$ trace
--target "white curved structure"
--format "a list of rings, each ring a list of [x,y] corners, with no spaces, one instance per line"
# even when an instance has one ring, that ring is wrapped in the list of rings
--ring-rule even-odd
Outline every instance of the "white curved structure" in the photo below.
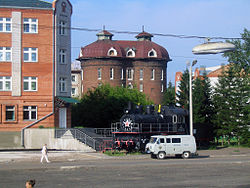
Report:
[[[235,45],[231,43],[217,42],[207,42],[209,43],[205,43],[200,45],[195,46],[192,50],[192,53],[197,55],[202,54],[214,54],[221,53],[229,51],[233,51],[235,49]]]

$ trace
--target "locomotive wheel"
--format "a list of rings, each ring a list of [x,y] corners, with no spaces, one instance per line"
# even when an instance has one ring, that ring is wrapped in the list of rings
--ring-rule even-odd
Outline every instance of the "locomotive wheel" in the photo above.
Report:
[[[188,159],[190,156],[190,152],[185,151],[184,153],[183,151],[182,158],[184,159]]]
[[[157,156],[157,158],[162,160],[163,159],[165,158],[165,153],[163,152],[159,152]]]

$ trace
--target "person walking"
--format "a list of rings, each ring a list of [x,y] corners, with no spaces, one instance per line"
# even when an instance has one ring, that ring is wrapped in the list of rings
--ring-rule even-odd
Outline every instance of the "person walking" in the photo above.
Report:
[[[45,158],[46,162],[49,163],[51,162],[48,160],[48,153],[47,144],[45,144],[42,149],[41,151],[42,155],[41,159],[41,163],[43,163],[43,159]]]

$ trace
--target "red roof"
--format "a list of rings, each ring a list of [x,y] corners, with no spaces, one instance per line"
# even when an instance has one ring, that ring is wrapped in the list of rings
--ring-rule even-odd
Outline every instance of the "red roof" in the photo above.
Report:
[[[146,41],[148,40],[142,41],[125,41],[119,40],[115,41],[111,40],[98,40],[82,48],[82,56],[78,58],[80,59],[99,58],[111,58],[108,54],[109,49],[114,48],[117,52],[117,56],[113,56],[113,57],[126,58],[126,54],[129,49],[133,49],[135,52],[135,57],[132,58],[151,58],[160,59],[168,61],[170,60],[169,55],[166,49],[159,45],[151,41]],[[148,54],[152,49],[157,53],[157,57],[149,57]]]
[[[152,37],[154,36],[149,33],[142,31],[144,32],[139,33],[136,37],[136,38],[145,37]]]
[[[102,35],[113,36],[113,34],[105,30],[102,31],[96,35]]]

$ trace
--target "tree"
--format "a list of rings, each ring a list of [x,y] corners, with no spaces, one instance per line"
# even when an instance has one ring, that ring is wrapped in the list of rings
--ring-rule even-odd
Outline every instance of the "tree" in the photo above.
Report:
[[[136,104],[140,103],[141,105],[152,104],[148,99],[147,101],[145,94],[142,93],[135,89],[131,89],[119,87],[112,87],[109,85],[102,85],[94,90],[90,90],[84,95],[79,104],[73,106],[72,111],[72,127],[78,126],[91,127],[101,127],[106,128],[110,127],[111,122],[118,121],[123,113],[124,108],[126,107],[129,101]]]
[[[248,105],[249,99],[249,78],[243,77],[241,73],[236,71],[238,66],[239,65],[231,63],[227,66],[227,70],[224,70],[222,76],[220,77],[213,96],[213,102],[215,107],[216,113],[214,117],[213,121],[217,128],[216,130],[217,136],[221,136],[225,137],[226,136],[230,145],[230,138],[234,136],[238,137],[238,145],[239,143],[239,139],[242,134],[246,131],[248,131],[249,119],[249,109]]]
[[[163,104],[164,105],[170,106],[174,106],[176,105],[175,98],[175,88],[170,81],[168,84],[168,87],[164,93]]]
[[[238,71],[244,70],[245,74],[249,76],[250,60],[250,31],[246,29],[245,28],[243,33],[241,33],[242,40],[236,39],[238,40],[227,40],[227,42],[229,42],[235,45],[236,48],[235,51],[229,52],[224,53],[223,56],[228,58],[228,62],[232,62],[238,65],[239,70]]]
[[[193,81],[193,110],[194,126],[197,130],[196,135],[197,138],[208,138],[205,140],[199,140],[198,144],[207,145],[208,145],[210,140],[209,138],[213,138],[214,137],[213,130],[214,128],[211,122],[211,118],[213,114],[211,96],[211,86],[208,78],[205,73],[200,77],[199,77]]]
[[[189,72],[187,68],[182,75],[179,89],[180,91],[176,93],[177,97],[177,104],[184,108],[185,109],[189,109]]]
[[[241,34],[242,40],[236,40],[226,41],[233,43],[236,47],[235,51],[230,52],[226,52],[223,56],[228,58],[228,61],[234,63],[231,64],[229,72],[224,75],[227,76],[227,74],[232,74],[230,75],[235,77],[233,81],[235,85],[232,89],[233,89],[232,94],[232,98],[233,102],[230,107],[234,110],[234,117],[237,122],[237,127],[240,127],[240,129],[238,128],[234,131],[237,131],[237,136],[241,137],[243,143],[250,145],[250,136],[249,127],[246,126],[250,124],[250,109],[249,105],[250,87],[249,69],[250,67],[250,31],[244,28],[244,32]]]
[[[211,93],[211,86],[207,76],[204,74],[202,78],[198,78],[193,81],[193,107],[194,119],[194,123],[207,124],[207,125],[211,124],[211,119],[213,112],[212,108]]]

